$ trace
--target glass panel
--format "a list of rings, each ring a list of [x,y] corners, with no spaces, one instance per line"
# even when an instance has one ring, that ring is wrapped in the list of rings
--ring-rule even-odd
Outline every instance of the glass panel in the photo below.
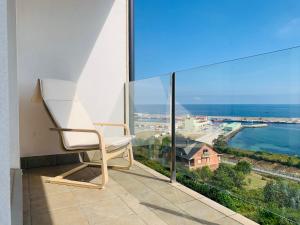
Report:
[[[133,144],[135,159],[147,165],[152,167],[168,176],[169,176],[171,135],[170,134],[170,115],[171,75],[167,74],[168,75],[159,76],[147,79],[130,82],[130,94],[131,120],[131,131],[135,136]]]
[[[295,48],[271,53],[183,71],[176,72],[176,135],[177,167],[177,180],[187,186],[235,211],[240,213],[261,224],[289,224],[300,223],[300,78],[300,48]]]

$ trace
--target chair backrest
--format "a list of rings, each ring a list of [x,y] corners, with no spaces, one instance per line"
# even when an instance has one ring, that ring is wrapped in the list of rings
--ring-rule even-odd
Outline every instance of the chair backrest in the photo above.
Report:
[[[79,98],[77,94],[77,86],[75,82],[62,80],[52,79],[41,79],[40,82],[41,94],[44,102],[53,120],[58,128],[81,129],[96,129],[92,122],[87,112],[81,103]],[[85,149],[89,146],[93,146],[99,144],[99,142],[96,134],[91,133],[63,132],[62,137],[63,143],[66,150]]]

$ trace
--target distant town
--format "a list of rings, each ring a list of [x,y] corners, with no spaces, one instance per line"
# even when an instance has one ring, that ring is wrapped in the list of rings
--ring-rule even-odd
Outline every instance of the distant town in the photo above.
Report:
[[[212,116],[203,116],[181,115],[176,117],[176,134],[184,138],[176,141],[177,149],[177,157],[186,163],[183,163],[191,169],[196,169],[205,166],[209,166],[212,170],[216,169],[221,161],[221,154],[218,154],[213,148],[213,141],[217,139],[219,136],[223,136],[228,140],[231,138],[244,128],[250,128],[257,129],[265,127],[272,123],[285,124],[300,124],[300,118],[274,118],[246,117]],[[170,124],[170,119],[168,116],[156,114],[135,113],[135,133],[137,138],[148,138],[153,137],[157,138],[169,136],[171,131]]]

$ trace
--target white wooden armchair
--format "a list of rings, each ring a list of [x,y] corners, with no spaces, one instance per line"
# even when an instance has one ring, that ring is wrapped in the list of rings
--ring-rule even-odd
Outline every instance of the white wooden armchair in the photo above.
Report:
[[[43,102],[51,118],[55,125],[55,128],[50,128],[51,130],[56,131],[60,134],[61,139],[64,150],[68,152],[76,152],[80,153],[93,150],[99,150],[101,158],[100,163],[94,162],[86,162],[81,159],[81,165],[58,176],[48,179],[48,182],[52,183],[92,188],[103,188],[108,180],[108,166],[107,161],[123,154],[127,151],[128,153],[128,166],[121,166],[117,165],[111,167],[122,169],[129,169],[133,163],[133,156],[130,133],[126,124],[100,123],[93,123],[90,118],[87,112],[81,103],[76,92],[76,83],[69,81],[50,79],[39,80],[40,89]],[[66,177],[79,171],[91,165],[92,166],[101,166],[102,180],[101,184],[95,184],[87,182],[75,181],[66,179]],[[124,136],[116,137],[104,137],[102,133],[96,127],[108,126],[117,127],[124,129]]]

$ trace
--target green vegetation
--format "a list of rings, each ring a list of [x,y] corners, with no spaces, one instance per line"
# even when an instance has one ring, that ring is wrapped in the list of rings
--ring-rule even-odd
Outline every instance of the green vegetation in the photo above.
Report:
[[[275,181],[271,181],[266,184],[263,191],[265,202],[270,202],[274,205],[278,206],[279,207],[283,207],[295,209],[300,209],[300,190],[298,184],[297,186],[287,182],[279,181],[273,182]]]
[[[196,169],[196,170],[190,172],[192,177],[195,179],[200,179],[206,182],[207,181],[208,181],[213,177],[213,173],[208,166],[205,166],[200,169]]]
[[[267,178],[266,177],[253,172],[250,173],[250,174],[246,176],[246,181],[247,179],[246,185],[243,187],[248,190],[252,190],[260,188],[262,189],[266,185],[268,180],[271,180]]]
[[[253,151],[241,149],[239,149],[228,146],[227,141],[227,139],[222,135],[221,135],[215,140],[214,141],[214,148],[220,153],[225,153],[233,155],[239,157],[246,157],[251,158],[257,160],[263,160],[269,162],[275,163],[279,163],[286,166],[294,166],[292,167],[300,168],[300,157],[298,156],[291,156],[283,154],[274,154],[269,152],[257,151]]]
[[[252,168],[251,164],[245,161],[239,161],[235,166],[235,168],[236,170],[241,172],[246,175],[246,174],[250,174],[252,170]]]
[[[300,224],[300,185],[291,181],[285,181],[275,177],[268,177],[256,174],[251,171],[251,164],[245,161],[240,161],[235,166],[226,164],[221,164],[217,170],[211,171],[209,167],[205,167],[191,171],[182,166],[178,165],[177,171],[177,181],[203,195],[263,225],[283,225]],[[135,159],[166,176],[170,176],[169,165],[167,158],[169,154],[170,139],[166,137],[147,146],[147,142],[142,143],[145,145],[135,148]],[[226,145],[220,145],[221,140],[216,140],[215,145],[221,153],[220,148],[226,148]],[[155,150],[158,153],[154,154]]]

